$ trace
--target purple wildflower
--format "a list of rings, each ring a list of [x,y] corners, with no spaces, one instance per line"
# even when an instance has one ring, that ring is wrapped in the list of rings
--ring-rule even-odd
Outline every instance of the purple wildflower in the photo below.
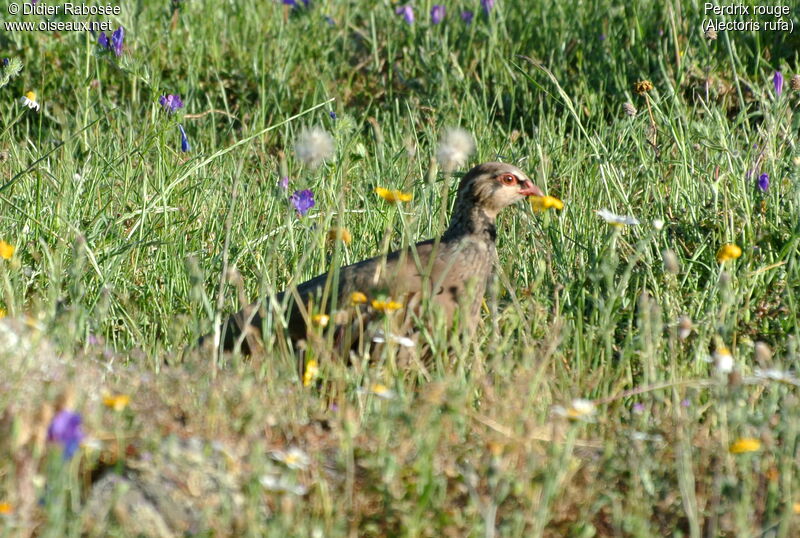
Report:
[[[640,402],[638,402],[633,405],[633,412],[637,414],[639,414],[643,413],[645,409],[645,405]]]
[[[690,407],[691,403],[689,399],[683,399],[680,403],[681,406],[685,408],[686,408]]]
[[[781,96],[783,89],[784,79],[782,74],[780,71],[776,71],[773,77],[773,81],[776,97],[777,99]]]
[[[105,32],[101,32],[98,38],[98,45],[99,45],[104,49],[108,49],[109,47],[109,41],[107,36]]]
[[[334,120],[338,119],[337,118],[337,115],[335,111],[331,110],[329,113],[329,117]]]
[[[163,107],[171,113],[173,113],[185,106],[178,94],[168,94],[160,96],[159,101],[162,107]]]
[[[315,204],[313,191],[309,189],[295,191],[290,197],[290,201],[301,217],[306,215],[308,212]]]
[[[124,28],[120,26],[117,30],[114,31],[111,38],[110,43],[111,48],[118,57],[122,55],[124,36]]]
[[[468,27],[471,23],[474,17],[474,13],[469,10],[465,10],[460,13],[461,18]]]
[[[604,33],[600,33],[598,37],[599,41],[603,42],[604,41],[606,40],[606,35]]]
[[[82,419],[80,414],[64,410],[58,413],[53,419],[49,426],[47,437],[48,441],[59,443],[64,446],[63,458],[67,460],[71,459],[81,442],[85,436],[81,426]]]
[[[445,6],[440,4],[435,4],[431,9],[431,20],[434,25],[440,24],[445,17],[446,12],[445,10]]]
[[[287,176],[283,176],[279,181],[279,185],[282,189],[287,190],[288,188],[289,181],[289,177]]]
[[[181,151],[185,153],[189,152],[191,149],[188,138],[182,125],[180,124],[178,125],[181,135]]]
[[[481,0],[481,6],[485,13],[488,15],[489,13],[493,8],[495,4],[495,0]]]
[[[769,187],[770,183],[768,174],[762,173],[759,177],[757,181],[757,187],[764,193],[766,193]]]
[[[395,13],[398,15],[402,15],[406,23],[410,25],[414,23],[415,18],[413,8],[411,5],[407,4],[406,5],[396,8]]]
[[[6,57],[7,58],[3,58],[2,63],[4,67],[8,66],[10,62],[10,59]]]

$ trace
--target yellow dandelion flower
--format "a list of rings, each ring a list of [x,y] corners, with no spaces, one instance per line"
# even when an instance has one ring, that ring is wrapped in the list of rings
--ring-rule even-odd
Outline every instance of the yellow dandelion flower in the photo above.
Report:
[[[8,515],[12,513],[13,512],[13,508],[11,504],[7,502],[0,502],[0,515]]]
[[[367,297],[364,293],[356,291],[352,293],[350,297],[350,301],[352,305],[363,304],[367,302]]]
[[[317,314],[312,316],[312,320],[315,325],[322,327],[326,327],[330,320],[330,316],[325,314]]]
[[[351,234],[347,228],[341,227],[333,227],[328,231],[327,235],[327,239],[330,241],[341,240],[344,244],[349,245],[352,240]]]
[[[739,438],[730,445],[729,450],[730,454],[739,454],[759,451],[761,448],[761,444],[760,440],[753,438]]]
[[[381,312],[388,313],[400,309],[403,305],[400,303],[390,299],[388,300],[373,300],[371,304],[374,309]]]
[[[729,243],[721,246],[716,255],[716,258],[719,263],[724,263],[728,261],[736,259],[740,257],[742,253],[742,249],[735,244]]]
[[[290,447],[287,451],[277,450],[271,453],[272,457],[277,461],[281,462],[291,469],[302,470],[306,469],[310,463],[310,458],[303,450],[297,447]]]
[[[319,369],[317,361],[313,359],[311,359],[306,362],[305,370],[303,376],[303,386],[306,387],[310,386],[312,382],[317,376],[319,372]]]
[[[112,409],[117,412],[120,412],[125,409],[128,405],[130,401],[130,396],[123,394],[119,394],[117,395],[108,395],[103,398],[103,404],[107,407]]]
[[[0,258],[8,260],[12,257],[15,251],[15,247],[4,240],[0,240]]]
[[[800,514],[800,502],[795,502],[793,505],[793,512],[796,514]]]
[[[4,308],[0,307],[0,319],[2,319],[6,317],[7,316],[7,312]]]
[[[550,196],[530,196],[530,202],[534,211],[544,211],[550,209],[562,210],[564,206],[563,202],[557,198]]]
[[[375,192],[382,198],[388,202],[392,203],[401,202],[408,202],[412,200],[413,196],[411,193],[405,193],[399,190],[392,190],[381,187],[376,187]]]

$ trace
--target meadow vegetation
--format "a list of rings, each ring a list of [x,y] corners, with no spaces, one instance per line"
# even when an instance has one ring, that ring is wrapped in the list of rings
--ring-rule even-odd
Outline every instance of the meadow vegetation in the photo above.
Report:
[[[534,2],[454,0],[431,21],[432,1],[413,1],[414,21],[389,0],[286,2],[143,1],[122,3],[123,38],[82,33],[3,32],[1,55],[25,64],[15,76],[0,77],[0,186],[0,536],[154,535],[355,536],[796,536],[800,528],[798,477],[798,302],[800,298],[800,174],[798,32],[703,32],[700,1]],[[470,165],[489,160],[513,162],[564,205],[560,211],[521,204],[501,214],[498,224],[499,265],[476,337],[466,342],[434,323],[423,332],[435,355],[430,367],[397,367],[392,344],[375,364],[343,360],[322,342],[295,353],[268,330],[264,356],[182,359],[182,350],[241,304],[329,270],[442,232],[459,177]],[[457,125],[473,133],[477,148],[468,165],[448,175],[435,159],[441,133]],[[317,126],[331,134],[334,153],[316,168],[303,162],[294,145],[303,131]],[[411,201],[389,203],[375,193],[378,186],[413,194]],[[316,361],[317,372],[298,372],[298,353]],[[631,219],[617,226],[597,214],[602,209]]]

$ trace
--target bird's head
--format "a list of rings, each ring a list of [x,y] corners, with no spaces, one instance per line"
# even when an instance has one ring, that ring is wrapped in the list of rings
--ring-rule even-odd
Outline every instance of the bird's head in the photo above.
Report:
[[[494,218],[504,208],[528,196],[544,196],[543,192],[530,179],[522,170],[510,164],[497,162],[486,162],[478,165],[471,169],[463,178],[460,184],[458,192],[459,201],[480,207],[489,217]]]

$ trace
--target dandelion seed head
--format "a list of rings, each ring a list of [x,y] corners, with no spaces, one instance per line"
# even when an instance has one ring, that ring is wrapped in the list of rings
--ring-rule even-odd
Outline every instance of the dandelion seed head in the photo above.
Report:
[[[315,169],[326,160],[332,156],[334,151],[334,140],[326,130],[319,126],[311,127],[300,132],[294,147],[295,153],[298,159],[311,169]]]
[[[679,318],[678,323],[678,335],[681,340],[684,340],[688,338],[693,330],[693,322],[689,317],[684,315]]]
[[[470,132],[461,128],[450,128],[445,131],[438,144],[436,158],[439,164],[445,172],[450,172],[460,167],[464,166],[475,149],[475,142]]]
[[[665,249],[662,253],[662,260],[664,267],[667,272],[671,274],[678,274],[680,271],[680,264],[676,254],[673,250],[669,249]]]
[[[755,359],[757,363],[763,365],[768,364],[772,357],[772,352],[770,348],[766,343],[760,341],[755,343],[754,350]]]

